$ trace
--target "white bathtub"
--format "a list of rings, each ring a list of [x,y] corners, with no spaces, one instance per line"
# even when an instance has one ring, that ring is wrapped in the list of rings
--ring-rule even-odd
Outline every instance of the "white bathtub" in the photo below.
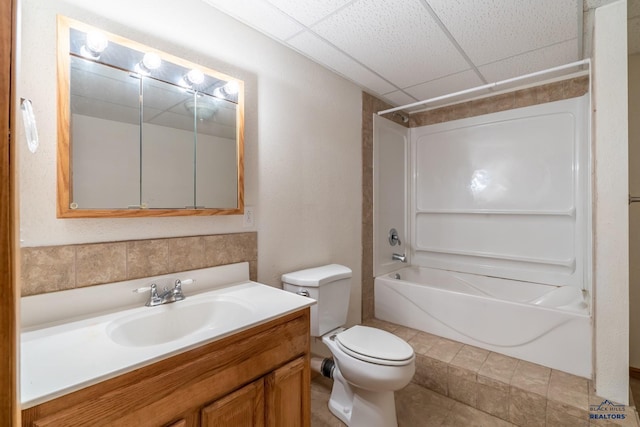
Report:
[[[558,287],[421,267],[409,267],[375,278],[375,316],[379,319],[395,323],[454,340],[584,377],[592,378],[592,342],[591,321],[587,296],[579,289],[572,287]]]

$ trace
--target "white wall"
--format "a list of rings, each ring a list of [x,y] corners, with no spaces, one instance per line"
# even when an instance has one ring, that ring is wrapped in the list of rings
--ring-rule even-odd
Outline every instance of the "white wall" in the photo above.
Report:
[[[628,189],[627,42],[627,0],[621,0],[597,9],[595,15],[593,63],[594,153],[594,245],[595,349],[596,391],[598,395],[623,403],[628,403],[629,329],[629,305],[628,208],[627,203]]]
[[[41,143],[38,153],[30,154],[26,149],[24,135],[20,135],[20,238],[22,247],[235,232],[257,229],[259,233],[258,280],[279,287],[281,274],[294,269],[332,262],[346,264],[354,273],[349,322],[360,319],[361,217],[361,90],[354,85],[255,31],[220,13],[200,0],[141,0],[61,1],[21,0],[22,27],[17,97],[33,100]],[[245,203],[255,208],[256,228],[242,228],[242,216],[115,219],[55,219],[56,157],[56,75],[55,66],[56,14],[62,14],[245,80],[246,99],[245,122]]]
[[[629,258],[630,269],[629,273],[630,317],[630,333],[629,337],[630,345],[630,366],[640,369],[640,203],[635,203],[629,206]],[[640,54],[628,56],[629,96],[628,104],[629,108],[629,194],[635,197],[640,197],[640,120],[637,120],[640,116]]]

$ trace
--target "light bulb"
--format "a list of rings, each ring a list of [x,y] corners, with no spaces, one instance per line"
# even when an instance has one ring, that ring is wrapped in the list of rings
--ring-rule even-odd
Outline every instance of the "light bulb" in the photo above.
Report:
[[[238,93],[239,89],[239,85],[238,85],[237,81],[230,81],[223,87],[223,91],[227,94],[230,95],[234,95]]]
[[[195,85],[199,85],[199,84],[203,83],[205,77],[202,71],[201,71],[197,69],[192,69],[187,73],[186,78],[189,82]]]
[[[161,65],[162,61],[159,55],[153,52],[149,52],[144,55],[142,62],[142,65],[148,70],[153,70],[159,68]]]
[[[101,32],[97,31],[89,31],[86,36],[86,43],[85,45],[88,50],[95,55],[99,55],[101,53],[107,48],[108,44],[108,40],[105,35]]]

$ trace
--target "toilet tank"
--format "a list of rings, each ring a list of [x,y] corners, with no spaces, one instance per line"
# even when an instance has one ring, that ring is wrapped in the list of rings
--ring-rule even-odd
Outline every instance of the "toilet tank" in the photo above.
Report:
[[[283,290],[296,293],[308,292],[308,296],[316,300],[317,304],[311,307],[311,336],[321,336],[330,331],[342,326],[346,323],[350,294],[352,271],[347,267],[335,264],[318,267],[282,274]]]

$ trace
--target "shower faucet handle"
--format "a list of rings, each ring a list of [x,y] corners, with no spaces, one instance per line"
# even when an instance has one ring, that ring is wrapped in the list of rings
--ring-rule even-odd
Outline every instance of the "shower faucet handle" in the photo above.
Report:
[[[391,228],[389,232],[388,239],[391,246],[400,245],[402,244],[399,238],[398,232],[395,228]]]

